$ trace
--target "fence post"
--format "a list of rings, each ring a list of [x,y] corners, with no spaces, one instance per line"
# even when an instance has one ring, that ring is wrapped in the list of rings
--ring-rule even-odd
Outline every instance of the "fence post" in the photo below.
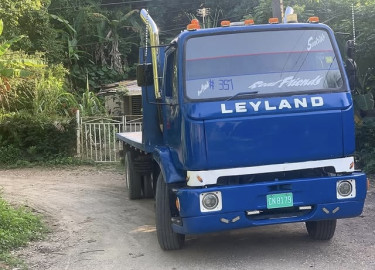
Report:
[[[80,145],[81,139],[81,134],[80,136],[81,130],[80,117],[80,113],[78,109],[76,112],[76,118],[77,124],[76,133],[77,149],[77,157],[81,158],[81,143]]]

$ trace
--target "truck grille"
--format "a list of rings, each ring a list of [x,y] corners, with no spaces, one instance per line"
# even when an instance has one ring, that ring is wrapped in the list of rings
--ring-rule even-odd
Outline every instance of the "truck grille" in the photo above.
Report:
[[[268,173],[256,174],[240,175],[236,176],[223,176],[218,178],[217,185],[235,185],[256,183],[263,182],[268,182],[288,180],[297,179],[310,178],[325,177],[331,175],[336,175],[334,167],[326,167],[322,168],[319,168],[300,170],[281,172]]]

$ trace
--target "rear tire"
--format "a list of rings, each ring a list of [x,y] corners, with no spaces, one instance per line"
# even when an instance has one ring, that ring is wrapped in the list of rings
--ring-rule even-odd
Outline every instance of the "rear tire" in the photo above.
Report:
[[[162,173],[160,173],[157,181],[156,188],[156,227],[158,240],[160,247],[164,250],[175,250],[180,249],[183,247],[185,239],[185,235],[176,233],[172,231],[171,213],[170,196],[167,184],[165,182]]]
[[[127,151],[125,155],[124,164],[125,162],[125,182],[128,189],[128,195],[130,200],[138,199],[142,198],[142,190],[141,175],[135,171],[134,166],[133,160],[133,156],[131,151]]]
[[[315,240],[330,240],[334,235],[336,227],[337,220],[336,219],[332,220],[312,221],[306,222],[306,226],[309,237]]]

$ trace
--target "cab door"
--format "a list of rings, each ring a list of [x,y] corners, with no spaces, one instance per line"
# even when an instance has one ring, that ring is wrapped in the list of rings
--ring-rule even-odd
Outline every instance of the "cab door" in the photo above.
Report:
[[[164,74],[163,93],[162,91],[163,99],[163,135],[165,144],[171,147],[172,151],[176,151],[180,148],[181,140],[181,134],[180,107],[178,103],[178,72],[177,53],[177,49],[174,47],[172,47],[167,50],[165,59],[166,61],[164,67]]]

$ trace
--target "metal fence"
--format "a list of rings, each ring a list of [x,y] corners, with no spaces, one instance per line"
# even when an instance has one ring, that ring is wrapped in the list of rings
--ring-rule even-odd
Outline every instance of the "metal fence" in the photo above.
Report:
[[[123,116],[124,130],[121,132],[138,132],[142,131],[142,122],[143,118],[142,115],[126,115],[128,116]]]
[[[96,162],[115,162],[119,161],[119,151],[122,150],[122,143],[116,139],[116,133],[123,132],[131,132],[142,131],[142,116],[136,116],[132,115],[116,117],[80,117],[78,112],[77,114],[77,120],[78,124],[77,131],[77,155],[82,158],[92,160]]]

